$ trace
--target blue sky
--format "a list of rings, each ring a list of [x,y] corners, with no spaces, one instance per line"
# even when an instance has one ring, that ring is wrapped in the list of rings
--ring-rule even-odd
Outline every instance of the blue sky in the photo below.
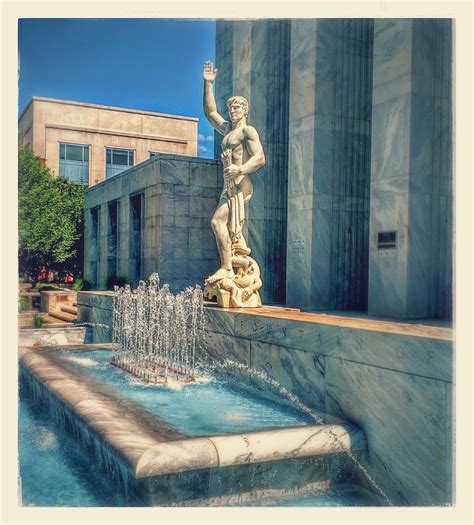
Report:
[[[213,157],[213,132],[204,115],[202,107],[202,65],[207,60],[215,60],[215,22],[210,20],[128,19],[21,19],[19,23],[19,56],[20,64],[19,87],[19,107],[20,113],[33,96],[51,97],[199,117],[199,156]]]

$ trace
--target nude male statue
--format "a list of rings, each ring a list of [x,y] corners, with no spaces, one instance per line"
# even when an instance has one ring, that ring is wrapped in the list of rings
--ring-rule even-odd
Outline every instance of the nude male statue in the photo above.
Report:
[[[211,62],[206,62],[203,69],[204,89],[204,109],[206,117],[217,132],[223,135],[221,156],[224,167],[224,188],[217,208],[211,221],[216,240],[221,262],[220,268],[205,281],[209,284],[225,279],[236,279],[232,266],[232,252],[237,249],[242,253],[249,255],[250,251],[242,234],[242,229],[245,218],[244,205],[248,203],[252,196],[253,187],[250,175],[265,165],[265,155],[257,131],[251,126],[246,123],[249,110],[247,100],[240,96],[233,96],[227,102],[229,112],[230,122],[226,121],[218,112],[213,92],[213,83],[216,79],[217,71]]]

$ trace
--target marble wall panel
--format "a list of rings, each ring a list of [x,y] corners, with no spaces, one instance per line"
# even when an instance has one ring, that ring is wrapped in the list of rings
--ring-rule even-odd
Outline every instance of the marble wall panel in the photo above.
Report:
[[[229,360],[238,364],[241,364],[250,367],[250,341],[235,338],[225,334],[212,332],[206,329],[205,334],[205,339],[206,347],[205,351],[208,357],[214,364],[225,360]],[[246,374],[245,370],[243,373]]]
[[[406,75],[411,72],[412,62],[412,28],[413,20],[407,19],[403,20],[399,19],[376,19],[374,22],[374,56],[377,66],[374,70],[373,78],[374,86],[378,86],[390,82]]]
[[[222,310],[215,307],[207,307],[205,310],[205,320],[206,326],[209,330],[217,333],[221,333],[229,335],[234,335],[234,324],[236,317],[235,315],[229,315],[228,312]]]
[[[184,247],[188,247],[189,229],[184,227],[161,227],[161,235],[160,242],[162,246]]]
[[[406,176],[410,168],[408,152],[410,136],[410,96],[404,95],[373,106],[372,129],[371,172],[372,181],[383,178]]]
[[[319,411],[325,411],[325,357],[312,352],[304,352],[256,341],[251,341],[250,354],[250,365],[252,369],[263,372],[270,378],[274,380],[282,387],[292,394],[296,395],[303,403]],[[270,389],[269,385],[262,382],[258,382],[262,389]],[[276,390],[275,394],[282,398],[281,391]]]
[[[211,219],[216,208],[219,200],[214,197],[205,197],[193,197],[189,202],[189,216],[199,218],[206,218]]]
[[[378,193],[372,192],[371,203],[371,216],[369,250],[369,276],[368,299],[368,315],[375,315],[399,318],[406,318],[407,312],[407,274],[406,259],[408,251],[408,194],[391,195],[387,193]],[[397,231],[397,249],[377,249],[377,236],[379,232]]]
[[[290,122],[297,121],[315,112],[316,99],[315,80],[314,73],[316,65],[316,20],[293,20],[291,23],[291,48],[290,71]]]
[[[304,211],[288,214],[287,253],[286,305],[303,308],[312,308],[311,297],[313,285],[312,274],[312,259],[311,259],[313,235],[312,228],[312,210],[302,210]]]
[[[314,147],[315,143],[315,136],[314,129],[303,130],[299,132],[295,129],[289,139],[289,146],[288,159],[290,172],[288,180],[288,195],[289,199],[297,196],[306,195],[313,192],[313,182],[315,155]],[[305,121],[297,123],[298,127],[304,126],[309,127],[314,126],[315,120],[315,116],[309,115]]]
[[[327,411],[359,425],[365,432],[369,445],[367,464],[374,479],[379,482],[395,504],[430,505],[446,502],[445,482],[447,465],[445,432],[446,426],[446,383],[407,374],[400,374],[392,371],[327,357],[326,362],[326,391]]]
[[[443,186],[442,179],[449,180],[452,173],[452,137],[450,85],[451,67],[451,20],[418,19],[401,21],[376,20],[374,51],[374,90],[372,158],[371,227],[369,289],[369,313],[413,318],[432,317],[450,317],[452,305],[450,288],[452,284],[451,255],[444,257],[439,254],[452,253],[451,210],[437,200],[439,188]],[[403,246],[395,252],[378,251],[373,236],[378,231],[395,230],[401,226],[399,234]],[[380,184],[380,178],[396,178],[391,184]],[[396,294],[393,289],[404,282]],[[407,201],[401,205],[403,192]],[[397,208],[399,212],[389,214]],[[436,293],[443,288],[443,294]]]
[[[309,323],[301,321],[293,321],[289,322],[284,319],[272,318],[242,314],[236,314],[236,318],[234,328],[234,333],[236,337],[269,343],[275,345],[307,352],[312,352],[323,355],[331,355],[331,350],[336,344],[340,345],[340,329],[336,326],[328,326],[323,324]]]
[[[263,342],[281,347],[314,353],[323,356],[328,356],[413,374],[448,382],[453,380],[452,369],[452,342],[423,337],[389,333],[381,331],[366,330],[300,321],[289,321],[282,319],[236,314],[234,333],[236,337]],[[212,318],[209,325],[213,326]]]
[[[215,188],[218,187],[222,180],[218,179],[219,174],[215,163],[198,163],[190,165],[190,175],[189,182],[190,186]]]
[[[161,164],[160,173],[160,182],[165,183],[176,185],[189,185],[190,181],[190,174],[189,163],[184,162],[176,160],[168,160],[162,159],[160,163]]]
[[[250,500],[256,496],[259,491],[272,490],[290,491],[310,483],[321,483],[322,488],[332,482],[336,483],[342,479],[349,480],[353,477],[353,470],[345,458],[338,455],[329,456],[282,460],[231,466],[211,470],[211,478],[209,488],[209,497],[235,497],[228,500],[228,505],[238,500],[241,504],[245,499],[236,500],[235,496],[241,496]]]
[[[187,272],[186,274],[189,278],[194,279],[197,284],[201,284],[204,288],[204,281],[208,276],[213,274],[219,266],[219,258],[207,259],[201,258],[197,259],[193,259],[187,256]]]

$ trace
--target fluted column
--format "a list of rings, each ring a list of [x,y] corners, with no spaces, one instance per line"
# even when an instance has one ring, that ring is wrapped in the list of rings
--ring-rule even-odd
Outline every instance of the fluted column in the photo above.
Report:
[[[365,309],[367,304],[368,215],[369,211],[372,34],[372,20],[293,20],[291,24],[291,62],[290,87],[288,201],[287,305],[309,309]]]

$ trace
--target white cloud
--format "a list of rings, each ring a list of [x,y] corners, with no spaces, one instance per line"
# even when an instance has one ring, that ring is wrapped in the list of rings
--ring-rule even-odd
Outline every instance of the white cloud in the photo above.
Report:
[[[214,138],[214,136],[213,135],[209,135],[204,139],[209,142],[213,142]]]
[[[205,138],[204,134],[200,133],[198,135],[198,141],[202,142],[206,141],[206,136]]]
[[[203,145],[199,145],[199,152],[204,153],[208,151],[207,147]]]

